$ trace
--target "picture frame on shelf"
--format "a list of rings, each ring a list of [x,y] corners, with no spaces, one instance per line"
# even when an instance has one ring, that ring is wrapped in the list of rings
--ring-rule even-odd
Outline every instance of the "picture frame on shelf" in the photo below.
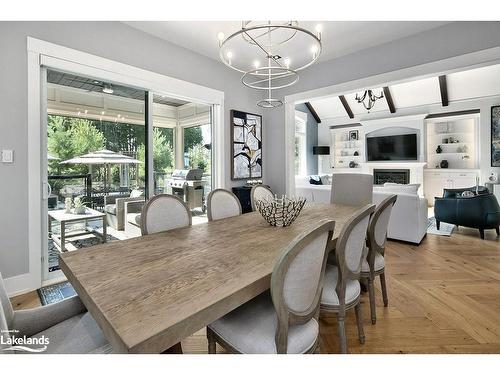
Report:
[[[349,131],[349,140],[351,141],[355,141],[359,140],[359,131],[357,130],[353,130]]]
[[[491,109],[491,167],[500,167],[500,106],[492,106]]]

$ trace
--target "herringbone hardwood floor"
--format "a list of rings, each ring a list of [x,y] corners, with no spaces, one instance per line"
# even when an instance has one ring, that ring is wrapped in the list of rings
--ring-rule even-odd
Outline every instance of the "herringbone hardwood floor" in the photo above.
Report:
[[[419,246],[389,241],[386,252],[386,275],[389,297],[389,306],[384,309],[378,279],[376,284],[377,312],[377,325],[371,325],[368,297],[365,293],[362,298],[366,343],[362,346],[357,339],[357,330],[353,311],[349,312],[347,318],[347,332],[349,352],[354,353],[500,353],[500,240],[494,231],[487,231],[485,240],[481,240],[477,231],[460,227],[451,237],[428,235]],[[337,324],[334,316],[320,318],[320,353],[338,353]],[[184,353],[207,353],[207,344],[204,329],[182,341]],[[18,308],[32,307],[40,303],[36,292],[14,298],[13,303]],[[218,352],[224,351],[218,346]]]

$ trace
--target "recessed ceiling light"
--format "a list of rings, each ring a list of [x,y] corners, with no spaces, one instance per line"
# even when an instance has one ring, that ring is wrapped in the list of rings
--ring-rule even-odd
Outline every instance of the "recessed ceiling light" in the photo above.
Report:
[[[225,34],[223,32],[219,32],[217,35],[217,37],[219,41],[223,41],[225,37]]]
[[[114,91],[111,86],[112,85],[106,84],[105,84],[102,90],[102,92],[109,94],[112,94]]]

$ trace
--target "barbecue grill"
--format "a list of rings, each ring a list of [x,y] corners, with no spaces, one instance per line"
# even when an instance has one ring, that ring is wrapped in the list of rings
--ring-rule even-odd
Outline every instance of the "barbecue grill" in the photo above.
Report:
[[[207,181],[202,180],[203,170],[201,169],[180,169],[178,170],[174,170],[171,177],[165,180],[165,185],[167,188],[167,193],[177,196],[185,202],[190,210],[200,207],[204,213],[206,208],[204,200],[204,187],[207,183]]]

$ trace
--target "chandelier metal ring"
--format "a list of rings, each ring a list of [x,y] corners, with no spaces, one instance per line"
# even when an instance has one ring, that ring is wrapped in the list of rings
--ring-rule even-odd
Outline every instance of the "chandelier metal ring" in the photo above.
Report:
[[[298,31],[299,30],[292,30],[292,32],[290,36],[281,41],[274,41],[273,45],[282,45],[294,38]],[[249,38],[245,36],[245,33],[241,33],[242,37],[246,42],[250,44],[255,45],[254,38]],[[296,21],[290,21],[290,22],[282,24],[282,26],[288,25],[291,26],[298,27],[298,22]],[[250,25],[252,21],[248,21],[246,22],[245,22],[243,27],[248,31],[250,27],[254,27]],[[268,34],[271,33],[277,29],[275,28],[272,30],[268,30],[262,34],[256,37],[260,37]],[[272,47],[272,45],[266,45],[266,47]],[[263,25],[258,25],[261,26]]]
[[[251,88],[261,90],[269,90],[270,84],[272,90],[285,88],[293,85],[299,80],[299,76],[297,72],[291,69],[279,67],[267,67],[255,69],[247,72],[242,76],[241,80],[244,85]],[[290,82],[282,83],[273,84],[276,82],[281,82],[278,80],[286,80],[287,78]],[[259,73],[262,71],[269,71],[269,73]],[[270,71],[277,71],[274,73],[270,73]]]
[[[316,62],[320,55],[322,50],[322,44],[320,38],[310,31],[299,26],[274,24],[268,24],[264,25],[259,25],[241,29],[228,36],[225,40],[220,43],[219,50],[219,55],[222,62],[227,66],[233,69],[242,73],[246,73],[248,70],[241,69],[233,65],[227,61],[224,55],[224,47],[232,40],[245,32],[248,36],[248,32],[252,31],[273,28],[280,29],[290,29],[307,34],[309,36],[316,42],[317,46],[317,51],[309,62],[299,67],[292,69],[297,72],[306,68],[310,66]],[[270,58],[269,51],[262,50],[266,54],[265,58]]]
[[[283,105],[283,102],[280,100],[279,99],[267,98],[257,102],[257,106],[264,108],[275,108],[279,107]]]

